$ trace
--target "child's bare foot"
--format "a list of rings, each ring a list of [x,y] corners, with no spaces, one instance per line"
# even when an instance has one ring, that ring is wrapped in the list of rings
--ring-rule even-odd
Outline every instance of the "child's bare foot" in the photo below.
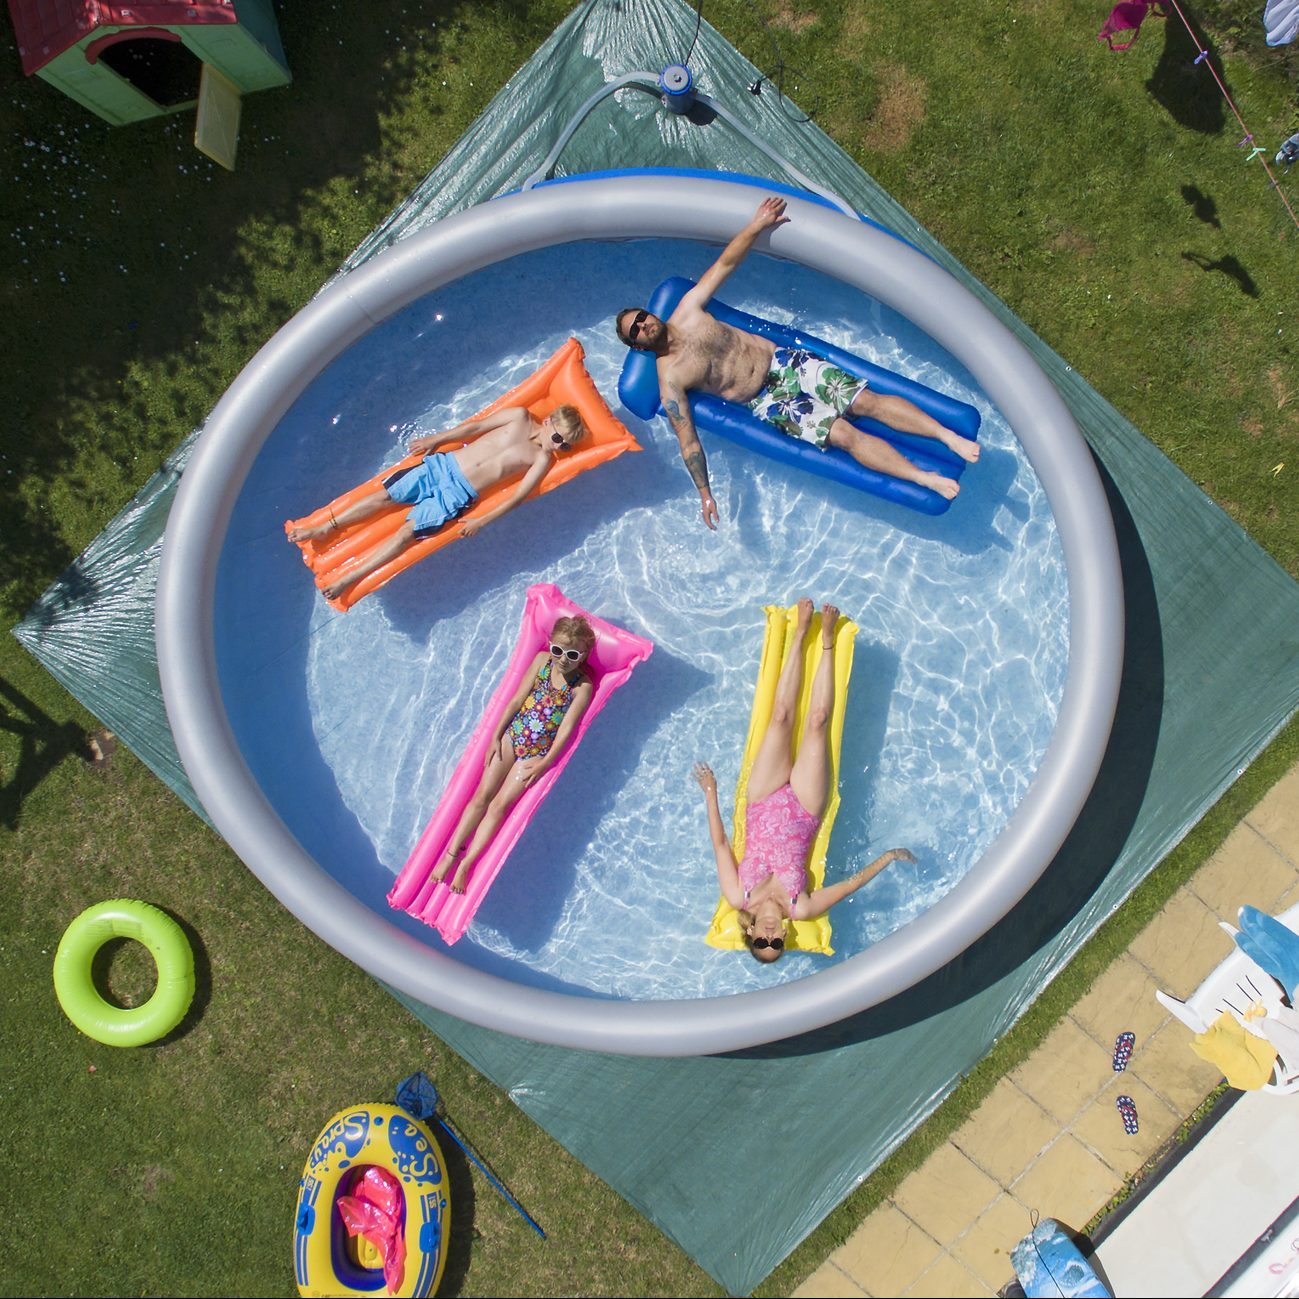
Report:
[[[348,591],[359,579],[355,577],[345,577],[329,583],[320,588],[323,595],[327,601],[338,599]]]
[[[432,873],[431,877],[434,882],[439,883],[443,882],[453,862],[463,854],[464,848],[453,850],[449,843],[437,866]]]
[[[976,462],[979,458],[981,449],[979,443],[972,439],[964,437],[950,430],[944,429],[940,439],[945,446],[955,454],[968,462]]]
[[[288,530],[287,537],[290,542],[298,545],[320,539],[335,530],[336,525],[330,519],[320,524],[309,526],[295,525]]]
[[[822,638],[823,648],[829,648],[833,647],[834,633],[840,613],[837,607],[827,602],[821,607]]]
[[[931,472],[920,472],[915,480],[918,485],[928,488],[948,500],[954,499],[960,491],[959,484],[953,479]]]

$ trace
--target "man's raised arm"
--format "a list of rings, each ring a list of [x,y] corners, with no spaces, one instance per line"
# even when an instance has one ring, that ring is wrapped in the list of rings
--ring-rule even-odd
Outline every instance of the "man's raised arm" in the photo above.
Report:
[[[747,255],[762,232],[788,222],[784,214],[786,204],[784,199],[768,196],[759,206],[750,222],[728,243],[712,266],[701,276],[697,284],[682,299],[677,311],[683,307],[702,309]]]
[[[682,458],[700,495],[702,519],[711,530],[716,530],[718,518],[717,506],[711,492],[705,455],[694,424],[687,394],[667,371],[667,366],[660,361],[659,368],[660,392],[663,409],[678,439]]]

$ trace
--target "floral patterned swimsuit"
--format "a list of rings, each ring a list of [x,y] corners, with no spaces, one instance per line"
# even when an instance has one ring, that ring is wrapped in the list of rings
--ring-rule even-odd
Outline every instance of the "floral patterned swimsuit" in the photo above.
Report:
[[[786,784],[766,798],[748,805],[745,826],[745,856],[739,864],[739,878],[747,908],[751,892],[770,876],[774,876],[788,897],[792,918],[798,896],[807,888],[806,858],[820,828],[820,817],[814,816],[802,806],[790,785]]]
[[[553,661],[547,660],[539,670],[530,692],[510,723],[509,732],[516,760],[543,757],[549,752],[558,729],[572,700],[574,690],[584,677],[579,672],[570,683],[561,673],[553,674]]]

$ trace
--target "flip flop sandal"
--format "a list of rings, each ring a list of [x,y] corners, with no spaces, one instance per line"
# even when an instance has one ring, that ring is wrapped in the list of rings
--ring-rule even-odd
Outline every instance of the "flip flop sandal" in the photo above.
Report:
[[[1114,1049],[1112,1066],[1114,1072],[1120,1072],[1125,1069],[1130,1059],[1135,1041],[1134,1032],[1126,1031],[1118,1035]]]
[[[1136,1107],[1132,1097],[1125,1095],[1120,1095],[1116,1100],[1116,1105],[1122,1117],[1125,1133],[1129,1135],[1136,1135],[1138,1131],[1138,1119]]]

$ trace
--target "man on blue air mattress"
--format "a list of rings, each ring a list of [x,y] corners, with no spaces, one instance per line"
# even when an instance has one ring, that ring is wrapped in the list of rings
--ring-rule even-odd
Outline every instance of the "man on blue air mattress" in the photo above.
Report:
[[[978,459],[979,443],[952,432],[904,397],[873,392],[866,381],[809,352],[778,347],[770,340],[716,320],[704,308],[746,256],[761,233],[785,223],[785,200],[769,196],[664,322],[646,309],[626,308],[615,317],[618,336],[627,346],[656,355],[661,402],[678,438],[683,459],[700,496],[703,522],[715,530],[719,515],[711,493],[705,456],[692,417],[687,392],[692,389],[743,405],[784,432],[824,450],[828,445],[841,449],[867,468],[926,487],[949,500],[960,490],[955,479],[921,469],[889,443],[855,427],[845,416],[869,417],[902,432],[933,438],[966,461]]]

